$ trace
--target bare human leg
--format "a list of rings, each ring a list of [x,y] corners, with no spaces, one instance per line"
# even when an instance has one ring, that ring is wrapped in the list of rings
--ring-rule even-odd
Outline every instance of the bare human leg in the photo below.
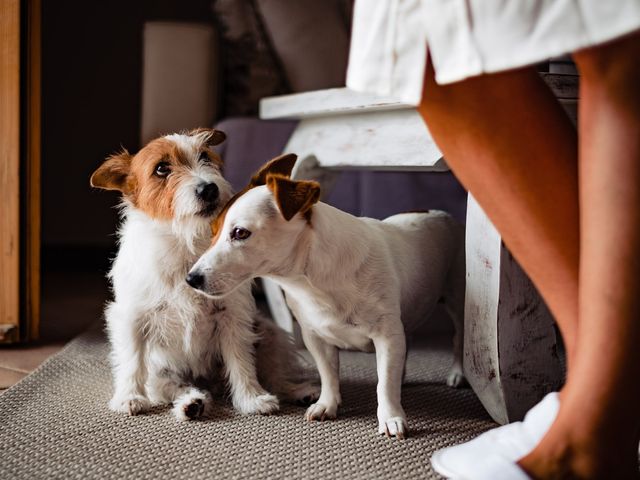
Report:
[[[640,35],[636,34],[617,41],[577,53],[575,58],[582,75],[580,118],[580,231],[581,239],[579,293],[579,322],[576,350],[556,421],[538,446],[519,464],[535,478],[638,478],[638,446],[640,427],[640,383],[640,295],[640,259],[637,252],[640,242],[640,72]]]
[[[450,166],[465,187],[470,190],[501,233],[503,239],[538,288],[557,320],[565,341],[569,366],[572,362],[577,327],[579,233],[578,218],[577,139],[574,127],[547,87],[534,70],[524,69],[474,78],[444,86],[435,83],[431,65],[426,72],[423,98],[419,111]]]

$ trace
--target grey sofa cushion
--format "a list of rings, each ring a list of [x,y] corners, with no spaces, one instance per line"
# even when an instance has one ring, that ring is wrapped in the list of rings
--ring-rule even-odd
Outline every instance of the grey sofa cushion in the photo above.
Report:
[[[257,171],[260,166],[272,158],[281,154],[297,123],[296,121],[280,120],[266,121],[251,117],[231,117],[218,122],[214,127],[228,134],[226,141],[216,147],[223,159],[225,177],[231,184],[235,192],[245,187],[253,173]]]
[[[297,92],[345,86],[346,69],[349,45],[349,30],[345,21],[345,5],[340,0],[256,0],[265,27],[285,71],[292,91]]]

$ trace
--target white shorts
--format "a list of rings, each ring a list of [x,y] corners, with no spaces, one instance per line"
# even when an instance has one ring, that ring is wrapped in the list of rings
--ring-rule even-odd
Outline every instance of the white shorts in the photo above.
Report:
[[[569,53],[608,41],[640,29],[640,0],[356,0],[347,81],[347,86],[352,89],[387,96],[416,105],[420,102],[428,49],[436,74],[436,81],[441,84],[451,83],[473,76],[516,68],[541,62],[553,57]]]

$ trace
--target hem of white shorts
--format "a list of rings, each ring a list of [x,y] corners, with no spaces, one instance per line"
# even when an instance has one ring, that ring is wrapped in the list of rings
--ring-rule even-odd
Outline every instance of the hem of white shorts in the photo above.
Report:
[[[527,55],[515,57],[511,55],[507,56],[493,57],[482,63],[473,62],[465,64],[465,68],[444,68],[434,64],[436,82],[441,85],[454,83],[485,74],[492,74],[525,67],[546,61],[552,58],[572,53],[609,42],[631,34],[640,30],[639,18],[631,17],[622,26],[619,21],[608,29],[604,28],[598,31],[598,35],[587,38],[571,39],[565,42],[551,41]],[[403,103],[417,106],[421,102],[423,87],[424,70],[426,62],[420,62],[415,68],[421,68],[421,72],[411,72],[406,75],[417,77],[410,79],[403,86],[395,85],[393,80],[380,78],[361,68],[349,68],[347,72],[347,87],[354,91],[375,94],[396,100]],[[422,49],[426,54],[428,44]]]
[[[434,65],[436,82],[441,85],[453,83],[484,74],[492,74],[525,67],[546,61],[551,58],[569,54],[615,40],[640,30],[639,20],[634,18],[628,25],[621,26],[617,23],[614,30],[604,31],[596,38],[591,38],[586,41],[579,39],[561,43],[557,42],[551,42],[542,47],[536,49],[538,53],[523,57],[505,56],[493,59],[480,68],[468,69],[439,69]]]

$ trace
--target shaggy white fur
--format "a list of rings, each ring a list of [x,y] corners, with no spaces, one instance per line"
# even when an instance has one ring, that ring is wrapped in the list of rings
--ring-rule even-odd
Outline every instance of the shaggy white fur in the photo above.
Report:
[[[109,274],[113,287],[114,299],[106,308],[107,331],[112,348],[112,360],[115,390],[109,408],[134,415],[145,411],[153,405],[173,404],[173,412],[178,420],[194,419],[206,413],[212,402],[210,391],[221,385],[227,386],[234,406],[239,412],[269,414],[279,409],[278,394],[285,400],[312,401],[317,397],[317,389],[302,380],[300,364],[289,337],[272,322],[259,314],[248,282],[224,300],[213,300],[197,293],[184,281],[189,268],[206,249],[211,240],[210,223],[231,195],[231,188],[220,172],[219,165],[201,155],[204,150],[211,156],[215,155],[208,147],[212,131],[198,131],[192,134],[175,134],[163,138],[169,141],[146,151],[140,158],[129,156],[128,163],[117,165],[119,175],[125,168],[128,182],[137,185],[133,193],[119,180],[113,184],[115,166],[105,163],[91,179],[94,186],[123,190],[122,225],[119,231],[119,251]],[[139,207],[136,195],[148,187],[144,182],[154,182],[158,197],[154,203],[171,202],[172,218],[161,218]],[[154,172],[159,163],[169,164],[171,175],[179,175],[176,188],[165,187]],[[198,186],[213,184],[217,185],[218,197],[204,200],[197,195]],[[134,166],[136,161],[153,164]]]

